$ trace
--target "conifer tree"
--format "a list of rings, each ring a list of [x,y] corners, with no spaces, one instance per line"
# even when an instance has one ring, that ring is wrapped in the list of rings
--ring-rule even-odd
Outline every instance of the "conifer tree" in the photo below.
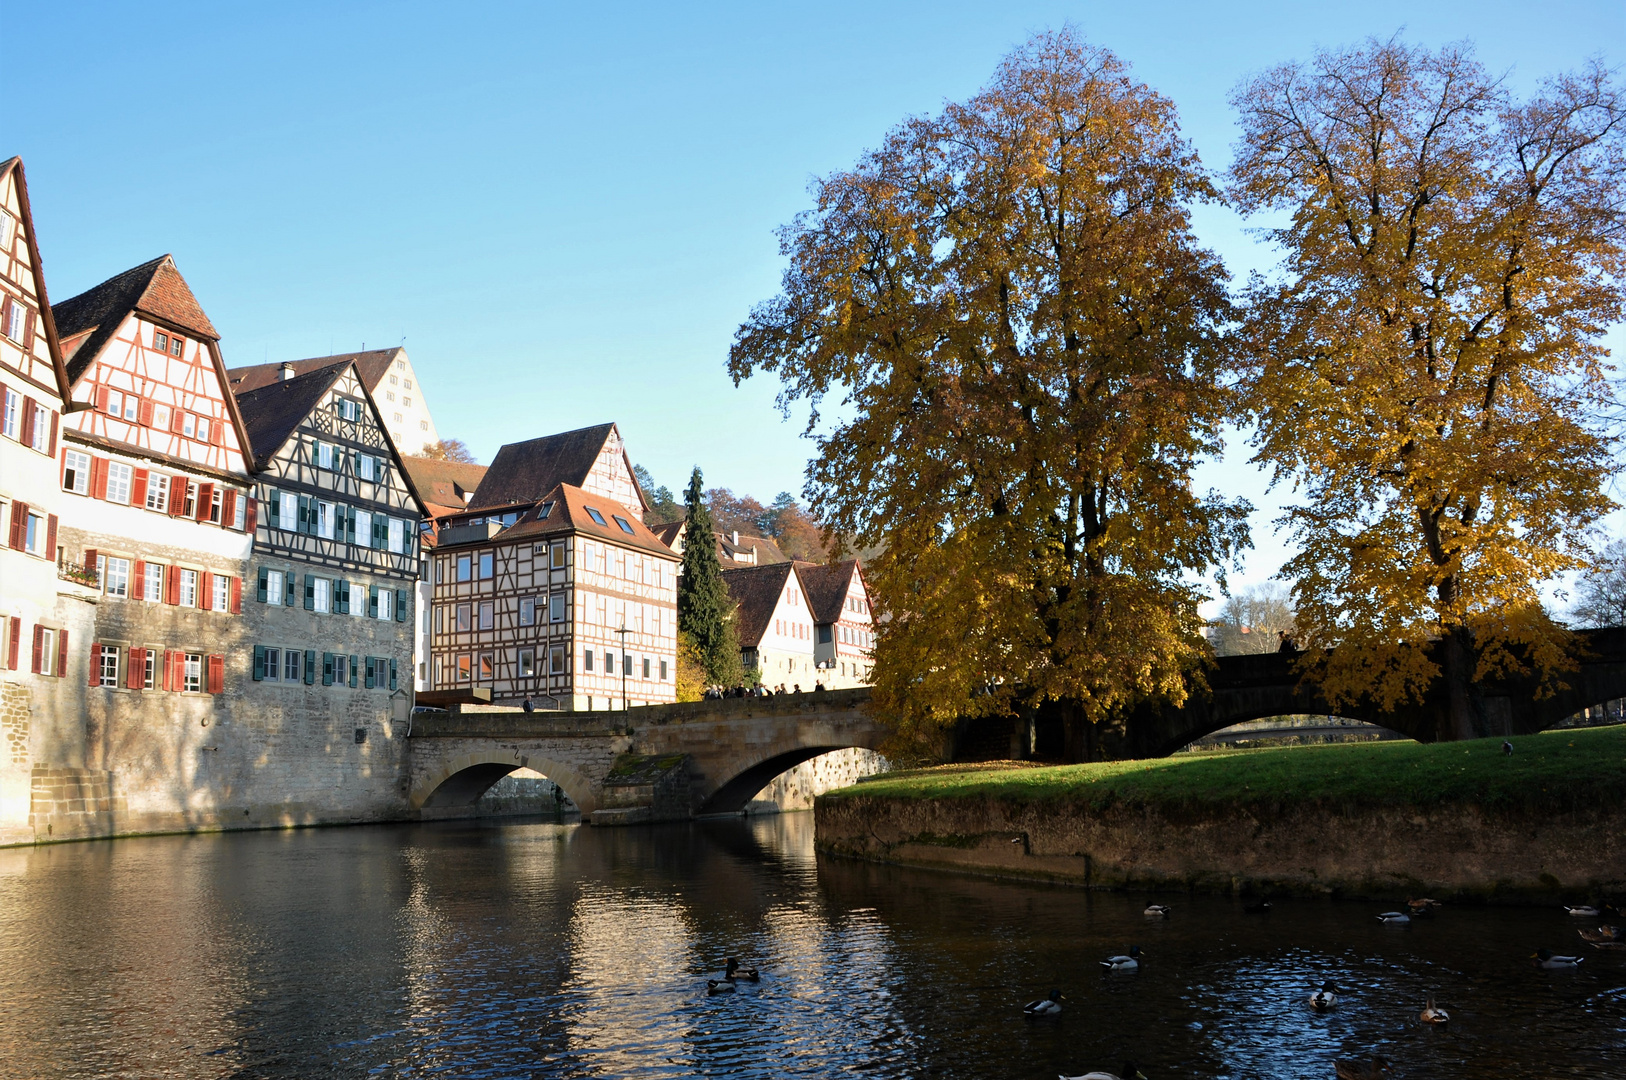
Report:
[[[740,682],[743,676],[734,621],[734,606],[723,581],[716,550],[712,520],[704,499],[701,469],[695,467],[685,497],[687,512],[682,569],[677,602],[680,634],[686,636],[698,653],[708,683],[731,686]]]

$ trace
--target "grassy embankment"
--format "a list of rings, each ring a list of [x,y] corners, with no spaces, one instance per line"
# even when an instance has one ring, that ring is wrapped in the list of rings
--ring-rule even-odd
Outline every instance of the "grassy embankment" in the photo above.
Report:
[[[1320,803],[1348,808],[1469,804],[1500,812],[1561,812],[1626,801],[1626,726],[1550,732],[1513,738],[1515,754],[1505,755],[1500,738],[1454,743],[1381,742],[1184,754],[1173,758],[1060,766],[1036,767],[1009,762],[903,771],[882,775],[828,794],[825,798],[986,799],[1027,803],[1054,802],[1097,809],[1141,805],[1188,811]]]

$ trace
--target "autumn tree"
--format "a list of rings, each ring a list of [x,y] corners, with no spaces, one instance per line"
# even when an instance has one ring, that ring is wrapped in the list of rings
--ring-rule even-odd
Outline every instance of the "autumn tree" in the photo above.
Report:
[[[477,460],[463,441],[455,439],[443,439],[433,443],[425,443],[419,456],[458,463],[476,464]]]
[[[713,532],[713,524],[702,494],[700,469],[695,467],[686,494],[686,517],[683,554],[677,600],[679,633],[692,645],[708,683],[732,686],[742,679],[742,670],[734,618],[735,606],[722,579]]]
[[[1529,100],[1516,100],[1459,45],[1433,52],[1399,42],[1371,42],[1265,72],[1234,92],[1243,134],[1232,177],[1234,198],[1244,211],[1272,211],[1286,219],[1268,235],[1284,254],[1279,274],[1254,279],[1248,291],[1247,331],[1252,359],[1246,389],[1258,416],[1257,455],[1302,496],[1284,516],[1300,549],[1283,571],[1294,580],[1298,633],[1332,703],[1370,695],[1384,705],[1420,695],[1441,677],[1450,703],[1439,737],[1463,738],[1487,732],[1477,680],[1530,665],[1550,673],[1564,663],[1566,636],[1538,601],[1539,583],[1587,562],[1586,528],[1609,509],[1610,446],[1594,422],[1609,401],[1600,333],[1622,317],[1622,111],[1608,73],[1599,65],[1547,81]]]
[[[1190,206],[1217,195],[1177,125],[1173,103],[1130,78],[1120,59],[1066,31],[1039,35],[1004,59],[987,89],[937,115],[906,120],[851,169],[815,182],[815,204],[780,232],[788,263],[780,296],[755,308],[736,336],[728,363],[736,382],[763,371],[782,378],[781,406],[808,399],[817,447],[807,490],[816,517],[852,546],[884,549],[867,571],[882,621],[873,676],[878,704],[919,736],[956,718],[1048,702],[1063,713],[1071,756],[1084,755],[1089,727],[1146,698],[1184,699],[1187,673],[1206,655],[1195,580],[1245,541],[1245,505],[1193,492],[1189,474],[1198,458],[1218,452],[1228,400],[1219,378],[1227,353],[1219,328],[1230,317],[1223,266],[1191,235]],[[817,406],[834,393],[850,418],[822,431]]]
[[[1279,652],[1285,635],[1291,641],[1294,633],[1294,613],[1286,587],[1272,583],[1230,595],[1224,602],[1217,617],[1210,624],[1210,641],[1216,655],[1242,655]]]

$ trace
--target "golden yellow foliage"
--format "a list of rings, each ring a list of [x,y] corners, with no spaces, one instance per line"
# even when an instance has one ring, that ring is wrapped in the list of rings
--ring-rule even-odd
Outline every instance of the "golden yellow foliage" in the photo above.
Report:
[[[817,182],[817,205],[781,232],[788,264],[780,297],[758,307],[738,332],[729,363],[736,382],[762,370],[782,377],[781,403],[807,398],[815,406],[835,392],[851,419],[819,437],[808,490],[827,533],[883,550],[866,571],[882,620],[873,675],[877,702],[908,731],[1050,698],[1069,703],[1076,718],[1096,722],[1145,698],[1184,699],[1187,674],[1206,658],[1194,579],[1244,545],[1246,504],[1194,493],[1188,477],[1197,458],[1217,452],[1229,400],[1219,380],[1227,348],[1219,329],[1230,316],[1223,266],[1190,233],[1189,206],[1217,195],[1180,134],[1171,102],[1130,79],[1118,58],[1065,32],[1038,36],[1003,62],[990,85],[969,101],[902,124],[852,169]]]
[[[1285,517],[1301,549],[1283,570],[1296,581],[1297,635],[1334,702],[1370,693],[1384,703],[1415,695],[1443,671],[1452,697],[1445,738],[1483,733],[1485,715],[1475,681],[1530,662],[1548,673],[1563,665],[1567,635],[1541,608],[1540,582],[1587,561],[1586,529],[1614,505],[1606,494],[1611,449],[1595,421],[1610,399],[1599,335],[1622,317],[1623,113],[1602,67],[1549,81],[1529,101],[1517,102],[1461,46],[1430,51],[1375,41],[1266,72],[1235,92],[1244,133],[1231,188],[1242,209],[1288,215],[1269,235],[1285,254],[1280,275],[1251,282],[1246,326],[1252,360],[1246,390],[1258,415],[1257,454],[1302,496]]]

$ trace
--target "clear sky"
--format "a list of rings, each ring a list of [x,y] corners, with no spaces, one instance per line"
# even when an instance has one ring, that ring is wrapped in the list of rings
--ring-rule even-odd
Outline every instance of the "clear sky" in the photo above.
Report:
[[[777,385],[759,378],[736,390],[723,369],[730,338],[752,304],[774,295],[782,266],[773,230],[809,204],[809,179],[848,166],[895,122],[975,92],[1009,49],[1035,31],[1069,23],[1129,61],[1133,74],[1172,98],[1207,165],[1224,168],[1236,130],[1226,95],[1249,72],[1376,34],[1432,45],[1471,37],[1483,61],[1520,91],[1595,54],[1616,67],[1626,61],[1626,4],[1615,2],[1125,3],[522,4],[452,3],[100,4],[0,0],[0,156],[23,155],[52,296],[60,301],[136,263],[170,251],[221,334],[229,365],[406,343],[442,436],[463,438],[485,462],[502,443],[616,419],[635,459],[676,490],[699,463],[708,482],[769,500],[782,489],[799,493],[810,444],[772,407]],[[1239,277],[1268,258],[1226,211],[1204,210],[1199,230]],[[1271,505],[1240,445],[1201,480]],[[1283,556],[1262,510],[1243,584],[1271,577]]]

